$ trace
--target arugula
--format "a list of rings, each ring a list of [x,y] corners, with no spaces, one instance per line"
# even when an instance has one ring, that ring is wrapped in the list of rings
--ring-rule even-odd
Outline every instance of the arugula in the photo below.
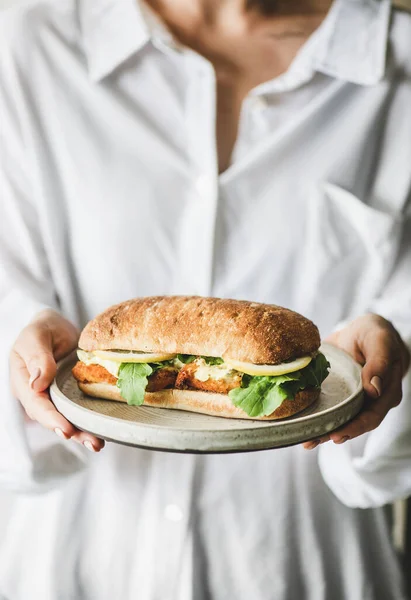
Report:
[[[177,359],[183,363],[185,364],[189,364],[196,360],[197,356],[184,354],[177,354]]]
[[[154,372],[152,367],[146,363],[122,363],[120,366],[117,385],[121,392],[122,397],[126,400],[129,405],[139,406],[143,404],[144,400],[145,391],[148,384],[148,377]]]
[[[224,360],[221,358],[213,357],[201,356],[200,358],[204,359],[207,364],[211,366],[218,365],[220,365],[224,363]]]
[[[185,364],[189,364],[193,362],[197,359],[200,358],[204,359],[207,364],[212,366],[217,365],[223,364],[223,362],[224,362],[222,358],[202,356],[201,355],[197,356],[193,355],[178,354],[176,358]]]
[[[159,362],[149,363],[152,368],[153,368],[153,372],[157,371],[159,369],[166,367],[175,367],[174,364],[174,359],[170,360],[164,361]]]
[[[121,394],[129,405],[139,406],[143,404],[145,392],[148,384],[148,378],[159,369],[166,367],[174,367],[174,360],[151,363],[121,363],[118,375],[117,386],[120,390]],[[178,355],[178,359],[187,365],[199,357],[191,355]],[[224,361],[220,358],[204,357],[207,363],[213,365],[220,364]]]
[[[322,382],[325,380],[328,375],[328,372],[330,368],[330,364],[322,353],[319,352],[310,364],[306,368],[301,371],[306,379],[306,387],[311,386],[316,387],[320,387]]]
[[[230,390],[229,395],[233,404],[241,408],[251,417],[264,416],[268,415],[278,408],[285,399],[293,399],[300,390],[309,387],[320,387],[323,380],[327,377],[330,366],[324,354],[318,353],[308,366],[301,370],[296,372],[274,377],[266,376],[262,377],[243,374],[241,387]],[[148,378],[156,371],[161,368],[174,366],[172,360],[154,363],[121,363],[119,371],[117,385],[128,404],[138,406],[143,404],[145,392],[148,382]],[[203,358],[210,365],[218,365],[224,363],[221,358],[187,355],[178,355],[178,359],[185,364],[189,364],[198,358]]]
[[[243,375],[241,387],[233,389],[229,392],[229,396],[235,406],[239,407],[252,417],[266,416],[270,414],[280,406],[285,399],[294,399],[295,395],[301,390],[307,387],[320,387],[322,382],[328,375],[329,363],[323,354],[318,353],[316,357],[310,362],[308,366],[301,370],[296,372],[274,377],[264,376],[257,376],[253,377],[248,375]]]

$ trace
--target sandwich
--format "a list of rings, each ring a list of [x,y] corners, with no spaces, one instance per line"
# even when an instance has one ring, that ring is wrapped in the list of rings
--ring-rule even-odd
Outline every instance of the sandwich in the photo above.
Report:
[[[221,417],[247,419],[280,419],[289,417],[303,410],[316,401],[330,365],[320,350],[320,334],[314,323],[296,312],[274,305],[227,299],[186,296],[160,296],[133,299],[109,308],[87,324],[79,338],[78,361],[72,371],[80,389],[87,395],[101,399],[125,402],[133,406],[145,405],[155,407],[185,410]]]

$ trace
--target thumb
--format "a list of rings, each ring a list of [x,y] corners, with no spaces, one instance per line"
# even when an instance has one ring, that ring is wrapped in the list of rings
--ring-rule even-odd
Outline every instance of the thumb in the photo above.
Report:
[[[394,365],[400,362],[400,348],[396,336],[388,329],[379,329],[375,330],[371,330],[364,338],[361,348],[365,361],[362,373],[363,386],[367,394],[372,397],[377,398],[381,396],[383,391],[390,379]]]
[[[51,331],[46,326],[38,324],[32,324],[24,329],[17,340],[14,349],[19,355],[25,363],[29,376],[29,384],[32,389],[37,392],[45,391],[49,387],[55,376],[57,367],[55,359],[53,355],[53,343]]]

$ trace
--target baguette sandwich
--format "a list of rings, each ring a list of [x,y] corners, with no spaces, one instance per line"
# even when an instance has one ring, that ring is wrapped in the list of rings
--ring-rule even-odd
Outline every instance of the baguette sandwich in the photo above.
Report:
[[[191,411],[222,417],[248,419],[277,419],[289,417],[308,407],[318,398],[322,382],[328,375],[329,364],[323,354],[319,352],[320,338],[317,327],[309,320],[297,313],[281,307],[245,301],[191,296],[160,296],[133,299],[110,308],[88,323],[80,336],[77,362],[72,371],[80,389],[87,395],[102,399],[126,402],[131,405],[142,405]]]

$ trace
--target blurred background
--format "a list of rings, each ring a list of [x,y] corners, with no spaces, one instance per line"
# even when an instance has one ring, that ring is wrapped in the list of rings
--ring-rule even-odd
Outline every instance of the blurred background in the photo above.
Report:
[[[409,580],[410,599],[411,597],[411,502],[405,500],[397,502],[393,508],[393,535],[398,551],[403,554],[404,560],[404,567]],[[12,505],[12,496],[4,491],[0,490],[0,539],[1,541],[3,531],[9,518]],[[37,0],[0,0],[0,10],[6,9],[13,5],[36,1]],[[396,0],[392,3],[398,7],[411,11],[411,0]]]

